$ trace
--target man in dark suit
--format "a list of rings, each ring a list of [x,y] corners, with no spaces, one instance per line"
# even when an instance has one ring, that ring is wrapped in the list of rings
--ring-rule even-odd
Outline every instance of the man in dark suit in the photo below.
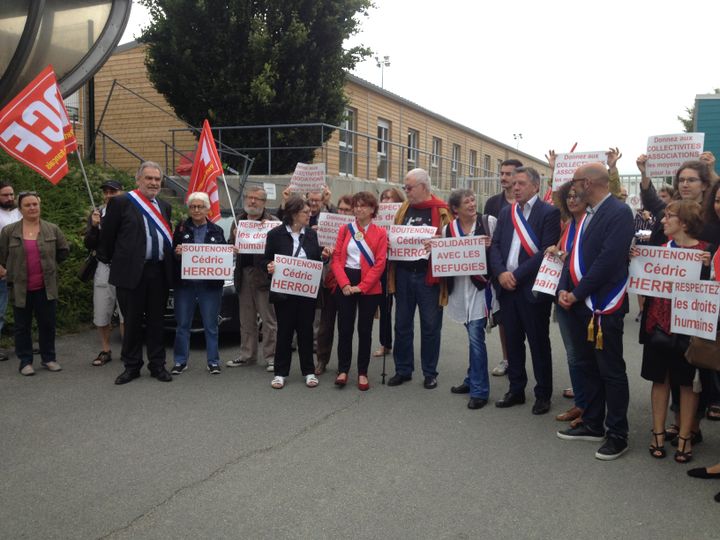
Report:
[[[628,302],[625,290],[628,274],[628,255],[634,232],[633,214],[629,207],[610,194],[608,172],[600,162],[579,167],[574,174],[572,182],[576,192],[588,205],[588,212],[580,227],[580,233],[565,264],[558,288],[559,305],[571,313],[571,332],[581,378],[588,404],[583,413],[583,423],[576,427],[556,432],[559,438],[567,440],[586,440],[600,442],[607,438],[594,456],[600,460],[614,460],[627,451],[629,390],[623,351],[623,319],[628,310]]]
[[[172,235],[170,227],[171,209],[169,204],[157,198],[162,182],[162,171],[159,165],[153,162],[145,162],[140,167],[136,175],[138,189],[112,199],[108,203],[97,253],[98,260],[111,265],[109,282],[116,286],[118,303],[125,319],[125,326],[121,356],[126,370],[116,378],[115,384],[125,384],[140,376],[140,370],[143,364],[142,345],[146,345],[149,371],[154,378],[168,383],[173,379],[165,367],[165,350],[163,338],[163,316],[173,269]]]
[[[491,268],[499,283],[498,296],[505,323],[505,332],[507,341],[509,390],[502,399],[496,402],[496,406],[502,408],[524,403],[527,380],[525,365],[525,340],[526,336],[530,347],[536,385],[534,389],[536,400],[532,410],[533,414],[544,414],[549,411],[552,391],[552,364],[549,331],[549,322],[552,300],[549,295],[535,295],[531,290],[547,247],[557,244],[560,234],[560,213],[558,209],[540,200],[538,196],[541,180],[539,173],[531,167],[518,167],[513,174],[513,192],[515,203],[505,207],[501,210],[489,253]]]

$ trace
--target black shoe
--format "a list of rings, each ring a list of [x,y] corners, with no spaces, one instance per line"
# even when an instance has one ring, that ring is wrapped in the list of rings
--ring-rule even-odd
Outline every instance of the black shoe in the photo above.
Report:
[[[175,364],[171,372],[172,375],[178,375],[182,373],[182,372],[186,370],[187,366],[186,364]]]
[[[604,444],[599,448],[595,455],[596,459],[607,461],[615,460],[624,454],[628,449],[628,444],[626,440],[614,437],[608,437]]]
[[[471,397],[468,402],[467,407],[472,410],[479,409],[483,407],[488,403],[487,399]]]
[[[437,381],[436,377],[428,376],[427,375],[424,379],[423,385],[425,389],[435,389],[437,386]]]
[[[411,376],[407,376],[396,373],[396,374],[389,379],[387,383],[388,386],[398,386],[404,383],[405,382],[409,381],[413,378]]]
[[[714,496],[714,500],[717,502],[720,502],[720,492],[718,493]]]
[[[116,378],[115,383],[117,385],[121,385],[126,384],[139,377],[140,377],[139,371],[128,369],[126,369]]]
[[[451,393],[456,394],[466,394],[470,392],[470,390],[469,386],[464,383],[463,383],[458,386],[454,386],[450,388]]]
[[[687,475],[695,478],[706,479],[720,479],[720,473],[709,473],[705,467],[697,468],[691,469],[687,471]]]
[[[550,409],[551,405],[551,401],[543,399],[536,399],[536,400],[532,408],[532,415],[540,415],[548,413]]]
[[[221,369],[219,365],[217,364],[212,364],[208,365],[208,371],[213,375],[221,373]]]
[[[576,427],[558,431],[556,433],[557,437],[564,440],[582,440],[594,442],[602,442],[604,439],[604,433],[597,433],[589,429],[582,423]]]
[[[171,375],[166,369],[162,368],[163,369],[151,373],[151,376],[159,381],[164,382],[170,382],[172,381],[172,377]]]
[[[520,394],[514,394],[508,391],[501,400],[496,401],[495,405],[499,408],[507,408],[516,405],[525,403],[525,397],[524,393]]]

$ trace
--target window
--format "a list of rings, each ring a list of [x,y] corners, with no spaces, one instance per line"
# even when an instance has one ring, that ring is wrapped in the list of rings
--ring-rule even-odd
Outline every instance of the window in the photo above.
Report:
[[[442,140],[436,137],[432,137],[432,150],[430,162],[430,175],[433,180],[438,180],[442,172]]]
[[[491,170],[491,156],[486,154],[484,157],[483,172],[483,176],[488,177],[492,175]]]
[[[339,136],[339,171],[340,175],[352,176],[355,171],[355,160],[354,147],[355,137],[354,133],[356,121],[356,109],[346,108],[344,112],[344,117],[340,125]]]
[[[469,168],[468,175],[471,177],[475,177],[477,173],[477,150],[470,150],[469,155]]]
[[[407,147],[407,172],[419,166],[418,163],[419,152],[418,149],[419,133],[417,130],[410,129],[408,130]]]
[[[390,138],[390,122],[382,119],[378,119],[377,128],[377,181],[388,181],[389,171],[390,148],[389,144]]]
[[[460,162],[461,156],[461,146],[457,144],[453,144],[452,147],[451,172],[451,187],[456,189],[457,185],[457,179],[461,172],[461,166]]]
[[[496,171],[498,178],[500,175],[500,174],[502,163],[503,161],[500,159],[497,160],[497,166]]]

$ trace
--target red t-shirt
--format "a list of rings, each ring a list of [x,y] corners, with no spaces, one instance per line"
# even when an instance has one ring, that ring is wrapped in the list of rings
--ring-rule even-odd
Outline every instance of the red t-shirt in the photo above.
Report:
[[[36,291],[44,288],[44,282],[39,250],[37,240],[31,240],[23,239],[26,256],[27,278],[27,291]]]

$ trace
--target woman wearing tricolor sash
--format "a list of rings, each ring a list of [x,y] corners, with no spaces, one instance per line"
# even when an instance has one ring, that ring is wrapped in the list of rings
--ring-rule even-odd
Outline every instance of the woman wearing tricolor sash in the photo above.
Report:
[[[447,309],[448,316],[453,320],[464,325],[468,333],[469,345],[469,361],[467,374],[462,384],[450,388],[453,394],[469,394],[468,409],[481,409],[487,404],[489,396],[488,358],[485,337],[486,326],[490,317],[499,307],[496,294],[491,284],[489,275],[474,275],[472,276],[458,276],[447,278],[447,283],[449,295]],[[448,200],[449,209],[457,217],[444,227],[443,237],[481,236],[485,237],[485,248],[489,247],[497,221],[495,217],[478,215],[476,198],[474,192],[468,189],[457,189],[452,192]]]
[[[334,384],[342,388],[348,383],[348,374],[351,364],[353,333],[357,315],[358,343],[357,363],[358,379],[358,388],[363,391],[370,389],[367,375],[372,341],[372,329],[374,316],[379,304],[382,293],[380,279],[385,269],[387,254],[387,235],[385,230],[372,223],[372,218],[377,216],[378,202],[375,196],[369,192],[359,192],[352,197],[352,205],[356,220],[340,229],[333,255],[331,267],[337,281],[336,295],[338,330],[338,374]]]

